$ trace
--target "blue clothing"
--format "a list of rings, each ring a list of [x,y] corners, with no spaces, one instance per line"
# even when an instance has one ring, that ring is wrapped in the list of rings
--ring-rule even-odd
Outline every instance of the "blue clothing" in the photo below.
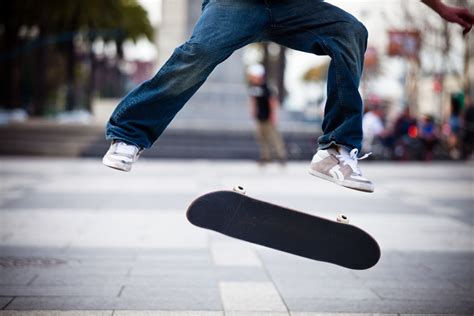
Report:
[[[329,67],[325,116],[322,124],[323,134],[318,140],[320,148],[326,148],[333,144],[338,144],[350,148],[361,149],[363,104],[358,89],[363,67],[364,54],[367,42],[367,30],[356,18],[339,8],[319,0],[204,0],[202,13],[189,40],[177,48],[169,59],[153,78],[144,82],[132,91],[122,100],[113,113],[107,125],[106,132],[107,139],[117,139],[148,149],[162,133],[178,112],[204,82],[213,69],[227,58],[236,50],[250,43],[262,41],[272,41],[290,48],[319,55],[329,55],[332,60]]]

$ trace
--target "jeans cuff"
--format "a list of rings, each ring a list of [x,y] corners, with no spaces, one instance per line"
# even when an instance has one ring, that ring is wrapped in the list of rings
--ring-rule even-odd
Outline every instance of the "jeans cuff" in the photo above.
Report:
[[[344,148],[348,151],[350,152],[353,148],[349,146],[345,145],[339,144],[335,141],[331,141],[331,142],[324,144],[319,144],[318,150],[324,150],[329,148],[333,146],[339,146]]]

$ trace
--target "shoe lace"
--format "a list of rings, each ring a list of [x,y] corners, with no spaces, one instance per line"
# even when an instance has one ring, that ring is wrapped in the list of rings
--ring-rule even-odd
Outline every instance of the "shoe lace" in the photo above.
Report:
[[[123,142],[118,142],[116,145],[115,152],[119,154],[124,154],[134,156],[137,152],[138,150],[136,146],[130,145]]]
[[[361,172],[358,166],[358,161],[361,160],[365,159],[370,156],[372,152],[364,154],[362,157],[358,157],[358,149],[354,147],[349,153],[345,150],[341,150],[340,154],[335,156],[344,164],[342,165],[349,165],[353,171],[354,172],[358,175],[361,175]]]

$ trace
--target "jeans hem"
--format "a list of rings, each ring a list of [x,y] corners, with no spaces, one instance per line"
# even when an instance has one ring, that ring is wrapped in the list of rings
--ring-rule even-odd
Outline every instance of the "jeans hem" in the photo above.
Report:
[[[118,137],[113,135],[107,134],[106,136],[106,140],[115,141],[121,141],[130,145],[131,145],[135,146],[141,150],[146,149],[145,147],[141,146],[134,142],[122,137]]]
[[[323,144],[319,144],[318,150],[324,150],[329,148],[333,146],[339,146],[344,148],[349,151],[350,151],[354,148],[353,147],[341,144],[333,140],[328,143]]]

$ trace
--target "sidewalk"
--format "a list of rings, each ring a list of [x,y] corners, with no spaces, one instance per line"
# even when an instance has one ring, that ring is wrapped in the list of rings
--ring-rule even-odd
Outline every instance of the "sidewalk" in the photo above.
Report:
[[[234,161],[180,161],[140,160],[131,173],[122,173],[103,167],[98,159],[57,159],[1,158],[0,163],[0,310],[0,315],[131,315],[283,315],[308,316],[320,313],[445,314],[472,314],[474,310],[473,180],[474,173],[472,164],[435,163],[431,164],[362,164],[364,174],[376,182],[376,194],[366,194],[348,190],[307,175],[307,163],[291,163],[284,169],[274,166],[262,169],[250,162]],[[184,214],[189,203],[201,193],[219,189],[230,189],[236,184],[245,186],[248,195],[329,218],[335,218],[340,213],[346,214],[354,224],[368,231],[379,241],[382,251],[381,261],[374,268],[364,271],[355,271],[328,264],[316,262],[242,242],[188,224]]]

